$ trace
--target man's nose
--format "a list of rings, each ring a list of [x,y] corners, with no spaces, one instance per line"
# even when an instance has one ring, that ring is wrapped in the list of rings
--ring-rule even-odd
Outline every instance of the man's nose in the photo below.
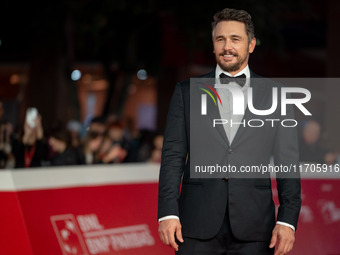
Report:
[[[223,49],[226,51],[230,50],[232,47],[232,45],[231,40],[227,39],[226,38],[225,43]]]

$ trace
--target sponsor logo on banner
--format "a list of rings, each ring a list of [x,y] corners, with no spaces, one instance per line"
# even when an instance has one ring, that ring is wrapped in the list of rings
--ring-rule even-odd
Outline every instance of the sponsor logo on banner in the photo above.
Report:
[[[74,215],[70,214],[65,214],[67,215],[53,216],[51,218],[52,225],[58,240],[59,244],[62,251],[63,255],[88,255],[83,238],[76,222]]]
[[[314,218],[313,212],[312,211],[310,207],[306,205],[302,205],[301,207],[300,214],[300,220],[305,223],[313,222]]]
[[[340,208],[337,208],[334,202],[335,201],[332,201],[320,200],[318,203],[321,208],[321,212],[323,217],[326,224],[332,224],[336,222],[340,222]]]
[[[155,240],[152,235],[147,224],[134,225],[115,228],[106,228],[100,223],[96,214],[82,215],[75,216],[71,214],[55,216],[50,217],[53,226],[61,248],[64,255],[110,254],[117,251],[152,246],[155,244]]]

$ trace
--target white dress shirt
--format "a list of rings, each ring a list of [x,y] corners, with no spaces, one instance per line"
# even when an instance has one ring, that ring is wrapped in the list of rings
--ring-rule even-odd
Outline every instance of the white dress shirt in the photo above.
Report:
[[[232,94],[229,89],[220,88],[225,86],[232,87],[237,87],[242,90],[244,97],[244,109],[248,108],[247,107],[247,99],[248,95],[247,91],[250,86],[250,71],[248,65],[242,70],[233,76],[239,76],[243,74],[246,76],[246,81],[245,86],[241,87],[235,82],[231,82],[228,84],[221,84],[220,79],[220,74],[223,73],[228,76],[233,77],[230,73],[222,70],[218,64],[215,71],[216,84],[215,85],[216,90],[221,97],[222,105],[218,104],[219,111],[222,119],[228,120],[228,124],[223,125],[229,141],[229,145],[231,145],[233,140],[235,137],[240,125],[239,123],[242,122],[245,113],[236,115],[232,113],[233,109],[233,99]],[[220,85],[217,88],[216,85]]]

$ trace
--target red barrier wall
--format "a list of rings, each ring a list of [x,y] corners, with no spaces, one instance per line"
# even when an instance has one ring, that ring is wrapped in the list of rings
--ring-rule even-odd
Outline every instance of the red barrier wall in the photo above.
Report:
[[[2,206],[0,212],[0,255],[74,255],[145,254],[150,255],[173,254],[172,249],[162,244],[158,238],[157,207],[157,182],[159,165],[148,164],[142,165],[128,165],[63,168],[36,169],[0,172],[0,202]],[[340,254],[340,240],[339,236],[340,224],[340,180],[302,180],[302,197],[303,201],[294,250],[289,254],[296,255],[301,254],[330,255]],[[277,200],[276,184],[273,180],[274,201]]]

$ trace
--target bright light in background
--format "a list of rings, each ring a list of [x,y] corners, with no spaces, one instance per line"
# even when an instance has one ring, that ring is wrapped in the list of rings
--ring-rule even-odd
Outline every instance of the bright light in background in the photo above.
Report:
[[[81,72],[78,70],[74,70],[71,74],[71,79],[74,81],[76,81],[80,79],[81,77]]]
[[[140,69],[137,73],[137,75],[138,79],[142,80],[146,80],[148,78],[147,73],[148,72],[144,69]]]

